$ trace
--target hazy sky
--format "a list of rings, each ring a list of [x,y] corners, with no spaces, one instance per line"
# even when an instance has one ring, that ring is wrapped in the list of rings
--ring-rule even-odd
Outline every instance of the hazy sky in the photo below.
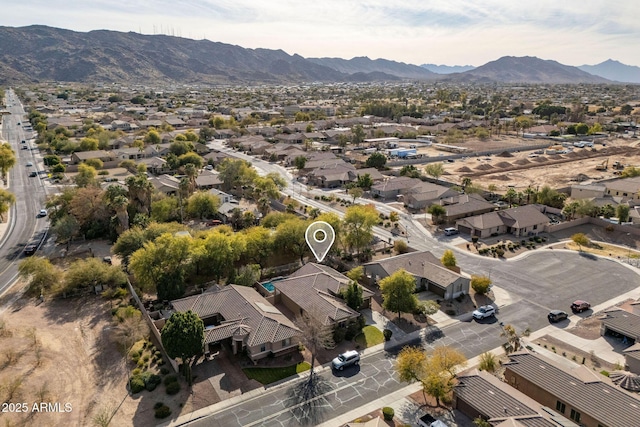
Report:
[[[248,48],[282,49],[290,54],[296,53],[306,57],[339,57],[347,59],[357,56],[388,59],[415,64],[480,65],[503,56],[536,56],[543,59],[552,59],[567,65],[595,64],[611,58],[630,65],[640,66],[640,4],[637,0],[532,0],[526,2],[515,0],[241,0],[19,0],[3,7],[1,25],[17,27],[40,24],[80,31],[103,29],[140,32],[146,34],[164,34],[229,43]]]

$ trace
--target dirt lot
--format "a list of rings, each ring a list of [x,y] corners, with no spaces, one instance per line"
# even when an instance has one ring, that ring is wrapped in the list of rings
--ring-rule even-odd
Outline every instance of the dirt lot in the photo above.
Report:
[[[640,166],[640,151],[636,149],[640,143],[638,140],[630,140],[610,138],[604,141],[606,146],[598,144],[593,148],[575,148],[571,153],[560,155],[537,155],[531,158],[532,151],[482,157],[471,157],[451,163],[445,162],[445,179],[459,183],[464,176],[470,177],[474,183],[486,188],[492,184],[496,185],[499,193],[506,191],[509,185],[514,185],[518,191],[530,186],[535,187],[549,185],[555,188],[564,187],[587,180],[596,180],[614,177],[612,166],[613,162],[618,161],[626,165]],[[542,142],[542,140],[526,139],[519,137],[502,135],[483,142],[472,137],[459,146],[470,148],[470,151],[500,148],[512,148]],[[420,148],[418,153],[430,156],[437,156],[444,153],[432,148]],[[609,158],[609,167],[607,171],[596,171],[596,166]],[[549,140],[549,146],[554,145]]]

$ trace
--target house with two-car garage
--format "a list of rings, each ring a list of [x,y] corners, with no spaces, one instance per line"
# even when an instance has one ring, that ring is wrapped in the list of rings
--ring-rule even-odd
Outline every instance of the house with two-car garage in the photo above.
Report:
[[[430,252],[425,251],[404,254],[368,263],[363,265],[365,273],[370,283],[378,284],[380,280],[391,275],[397,271],[403,269],[415,277],[416,281],[416,288],[430,291],[446,300],[452,299],[469,292],[470,280],[458,273],[442,266],[441,261]]]

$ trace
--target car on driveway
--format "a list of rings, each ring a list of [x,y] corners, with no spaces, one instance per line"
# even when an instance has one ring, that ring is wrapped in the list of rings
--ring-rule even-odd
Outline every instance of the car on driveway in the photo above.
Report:
[[[443,422],[434,418],[431,414],[426,414],[418,419],[418,423],[420,427],[447,427],[447,425]]]
[[[582,300],[575,300],[571,305],[571,309],[574,313],[578,313],[583,312],[589,309],[590,309],[590,303],[587,302]]]
[[[548,319],[551,323],[555,323],[559,322],[568,318],[568,314],[566,312],[559,310],[551,310],[548,315]]]
[[[473,312],[473,318],[477,320],[478,320],[490,317],[495,315],[496,310],[494,306],[490,305],[485,305],[487,306],[482,306],[477,309]]]
[[[346,367],[353,365],[358,365],[360,361],[360,356],[358,352],[354,350],[350,350],[337,356],[337,357],[332,360],[332,367],[337,370],[342,370]]]
[[[456,228],[450,227],[444,229],[444,234],[447,236],[455,235],[459,233],[459,232]]]

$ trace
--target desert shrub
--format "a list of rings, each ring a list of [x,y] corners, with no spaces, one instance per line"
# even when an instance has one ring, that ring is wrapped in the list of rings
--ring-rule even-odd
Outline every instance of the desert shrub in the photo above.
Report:
[[[158,359],[162,357],[162,353],[159,351],[155,351],[154,356]]]
[[[493,372],[496,370],[497,360],[494,354],[490,352],[480,354],[480,360],[479,369],[484,371]]]
[[[166,362],[165,363],[164,359],[161,358],[156,362],[157,366],[163,366]]]
[[[160,370],[160,374],[162,375],[166,375],[170,373],[170,370],[168,368],[164,367],[163,366]]]
[[[134,376],[130,379],[130,383],[129,383],[131,391],[134,394],[138,393],[145,389],[145,383],[143,378],[139,375],[135,376]]]
[[[384,407],[382,410],[383,416],[385,421],[392,421],[394,417],[394,409],[390,407]]]
[[[142,359],[138,359],[137,364],[138,367],[141,368],[145,366],[145,361]]]
[[[159,408],[165,404],[162,402],[156,402],[154,405],[154,410]]]
[[[505,253],[505,250],[501,248],[499,248],[496,250],[496,254],[499,256],[497,257],[503,257]]]
[[[155,410],[155,418],[162,419],[167,417],[171,415],[171,409],[167,406],[163,404]]]
[[[333,336],[334,342],[337,344],[345,340],[346,334],[346,329],[344,328],[336,328],[334,331]]]
[[[390,340],[392,335],[392,331],[388,329],[384,329],[383,332],[383,334],[385,341],[389,341]]]
[[[145,387],[148,391],[152,391],[162,382],[161,377],[155,374],[149,374],[145,379]]]
[[[164,378],[164,385],[166,386],[174,382],[178,382],[178,379],[176,375],[170,375]]]
[[[132,375],[134,376],[137,376],[141,374],[142,372],[142,370],[138,368],[136,368],[132,371]]]
[[[144,363],[145,362],[148,362],[150,360],[150,356],[149,354],[145,354],[143,358]]]
[[[180,390],[181,389],[180,385],[177,381],[175,382],[171,382],[170,384],[166,385],[166,393],[169,395],[173,395],[177,394]]]

